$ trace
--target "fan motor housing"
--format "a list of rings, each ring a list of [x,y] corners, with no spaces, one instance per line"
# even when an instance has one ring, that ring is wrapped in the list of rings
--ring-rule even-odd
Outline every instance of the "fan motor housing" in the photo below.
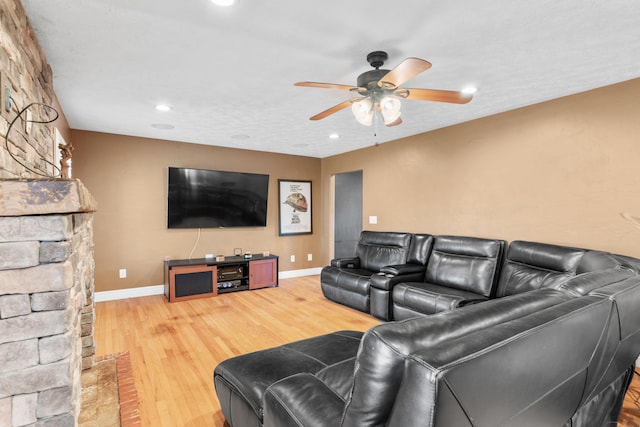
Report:
[[[372,89],[379,88],[377,84],[379,80],[387,74],[391,70],[381,69],[375,69],[363,73],[358,76],[357,81],[357,87],[363,87],[368,89]]]

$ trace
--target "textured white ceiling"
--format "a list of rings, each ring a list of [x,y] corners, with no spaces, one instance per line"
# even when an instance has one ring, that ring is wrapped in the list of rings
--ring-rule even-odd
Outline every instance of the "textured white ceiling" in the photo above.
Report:
[[[77,129],[317,157],[326,157],[598,87],[640,77],[640,0],[494,0],[481,2],[472,0],[410,0],[399,2],[364,0],[308,2],[288,0],[241,0],[232,8],[219,8],[207,0],[21,0],[53,71],[55,90],[72,128]],[[306,80],[354,85],[359,74],[371,69],[365,55],[374,50],[386,50],[390,56],[384,68],[392,68],[407,57],[420,57],[433,63],[433,67],[402,86],[407,87],[458,90],[470,84],[479,87],[473,101],[465,105],[403,100],[402,126],[375,129],[358,124],[348,108],[318,122],[307,118],[353,96],[347,91],[294,87],[293,82]],[[173,109],[162,114],[153,108],[159,102],[169,103]],[[155,129],[151,124],[172,124],[172,130]],[[333,132],[340,134],[340,140],[328,139]]]

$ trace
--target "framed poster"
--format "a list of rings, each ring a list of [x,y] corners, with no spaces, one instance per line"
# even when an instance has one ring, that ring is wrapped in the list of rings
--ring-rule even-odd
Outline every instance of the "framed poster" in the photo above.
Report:
[[[279,235],[312,234],[312,209],[311,186],[311,181],[289,180],[279,180]]]

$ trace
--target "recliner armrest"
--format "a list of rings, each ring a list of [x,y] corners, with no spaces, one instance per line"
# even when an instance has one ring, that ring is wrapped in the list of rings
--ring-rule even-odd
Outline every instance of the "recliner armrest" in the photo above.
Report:
[[[425,266],[406,264],[407,265],[391,266],[383,268],[386,272],[381,272],[371,276],[371,287],[374,288],[387,291],[391,291],[396,284],[407,282],[423,282],[425,275]],[[393,268],[393,270],[385,270],[388,268]],[[390,272],[395,270],[395,274]]]
[[[331,260],[331,266],[339,268],[360,268],[360,258],[356,257],[352,257],[354,258],[338,258]]]
[[[380,271],[380,273],[384,273],[386,275],[396,276],[403,275],[419,273],[424,273],[426,269],[426,265],[414,264],[402,264],[398,265],[391,265],[383,267]]]
[[[273,384],[267,388],[264,398],[263,427],[339,426],[345,406],[344,400],[323,382],[312,374],[306,373],[301,373],[283,379]]]

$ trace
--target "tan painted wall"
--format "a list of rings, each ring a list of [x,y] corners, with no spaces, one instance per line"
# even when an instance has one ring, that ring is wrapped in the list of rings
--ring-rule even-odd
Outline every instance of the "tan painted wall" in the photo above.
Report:
[[[378,225],[364,225],[367,230],[393,230],[494,237],[510,240],[522,239],[599,249],[640,257],[640,229],[621,215],[640,216],[640,79],[485,118],[444,129],[321,160],[315,159],[72,130],[74,145],[74,176],[80,178],[98,201],[95,226],[96,291],[161,284],[163,257],[186,258],[198,237],[195,230],[166,230],[166,170],[169,165],[271,174],[270,196],[276,198],[278,178],[313,180],[314,234],[309,236],[277,236],[277,204],[270,202],[266,229],[204,230],[193,257],[201,257],[208,252],[231,254],[234,246],[258,252],[268,250],[281,256],[280,271],[326,266],[330,257],[330,182],[333,174],[362,169],[364,182],[363,222],[367,224],[368,215],[378,215]],[[128,279],[118,279],[118,268],[128,268]],[[306,253],[314,253],[314,262],[306,262]],[[297,263],[289,263],[289,255],[296,255]]]
[[[531,240],[606,250],[640,257],[640,229],[621,215],[625,213],[640,218],[640,78],[631,81],[501,114],[428,133],[325,159],[322,163],[322,187],[327,190],[332,174],[362,169],[364,184],[363,222],[365,229],[406,231],[494,237],[510,240]],[[323,225],[329,223],[329,191],[323,191]],[[329,254],[329,231],[325,230],[322,243],[326,262]],[[378,215],[378,225],[368,225],[368,215]]]
[[[73,130],[72,137],[75,148],[73,159],[73,174],[85,184],[97,201],[98,210],[95,215],[94,230],[96,268],[95,273],[96,291],[113,290],[163,284],[163,261],[167,256],[173,259],[186,259],[197,242],[198,230],[167,230],[167,168],[171,166],[270,174],[267,227],[257,228],[203,229],[192,258],[202,258],[208,253],[231,255],[234,248],[260,253],[267,250],[280,256],[280,271],[298,270],[321,266],[319,229],[320,225],[321,199],[319,195],[320,159],[234,149]],[[312,180],[313,235],[278,236],[278,179]],[[127,268],[127,279],[118,279],[119,268]],[[312,253],[314,261],[307,261],[307,253]],[[296,263],[290,263],[290,255],[296,255]]]

